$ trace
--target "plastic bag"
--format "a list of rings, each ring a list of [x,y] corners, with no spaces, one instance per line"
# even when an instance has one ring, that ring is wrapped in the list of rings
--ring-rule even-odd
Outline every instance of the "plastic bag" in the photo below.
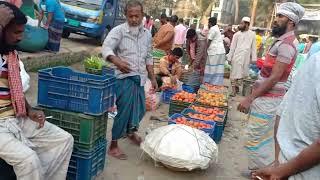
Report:
[[[183,125],[172,124],[158,128],[152,131],[148,134],[143,142],[142,141],[141,147],[148,155],[156,161],[163,163],[165,166],[190,171],[196,169],[207,169],[212,163],[216,163],[218,158],[218,148],[215,142],[204,132],[200,130],[196,129]]]
[[[31,17],[27,16],[27,24],[33,27],[37,27],[39,22],[39,20],[33,19]]]
[[[149,111],[154,111],[159,107],[160,103],[160,93],[149,93],[146,97],[146,110]]]
[[[161,97],[159,93],[155,93],[152,87],[152,85],[150,79],[147,79],[146,83],[144,87],[146,99],[146,110],[149,111],[155,111],[158,107],[160,104],[160,97]]]

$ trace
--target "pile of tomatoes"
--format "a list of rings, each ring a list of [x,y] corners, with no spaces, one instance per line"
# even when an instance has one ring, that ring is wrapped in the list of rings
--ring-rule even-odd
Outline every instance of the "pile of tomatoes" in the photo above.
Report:
[[[176,124],[181,124],[192,127],[192,128],[201,129],[212,129],[213,127],[212,125],[200,122],[190,121],[189,121],[184,117],[180,117],[176,119],[175,118]]]
[[[189,103],[193,103],[196,99],[196,94],[190,93],[183,91],[176,93],[171,99],[176,101],[180,101]]]

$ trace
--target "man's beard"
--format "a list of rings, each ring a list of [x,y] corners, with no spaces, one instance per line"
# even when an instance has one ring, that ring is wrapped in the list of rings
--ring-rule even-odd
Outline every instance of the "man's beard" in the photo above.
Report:
[[[138,26],[129,26],[130,31],[132,35],[137,36],[139,33],[139,29],[140,31],[141,24]]]
[[[246,26],[242,27],[239,26],[238,29],[242,32],[246,30]]]
[[[3,55],[8,55],[10,51],[11,52],[13,51],[16,50],[17,46],[18,45],[10,45],[5,41],[5,37],[3,37],[1,41],[0,48],[0,54]]]
[[[272,29],[272,36],[277,37],[279,37],[286,33],[287,25],[283,26],[274,26]]]

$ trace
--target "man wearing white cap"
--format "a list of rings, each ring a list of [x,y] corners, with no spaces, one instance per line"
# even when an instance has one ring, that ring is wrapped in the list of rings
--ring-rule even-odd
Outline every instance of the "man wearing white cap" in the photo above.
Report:
[[[249,68],[250,62],[255,62],[257,57],[256,52],[256,37],[254,32],[250,30],[249,31],[250,22],[250,18],[248,17],[243,17],[242,21],[240,23],[238,32],[234,34],[230,49],[228,56],[228,61],[231,61],[232,67],[230,76],[232,88],[232,96],[236,96],[236,95],[239,91],[240,87],[243,83],[243,79],[249,75]]]
[[[268,166],[275,162],[274,132],[276,112],[286,92],[286,89],[284,85],[287,80],[295,60],[297,53],[294,43],[295,37],[294,30],[297,25],[304,14],[304,8],[296,3],[288,2],[280,5],[278,10],[276,19],[272,29],[272,33],[277,39],[270,48],[268,52],[259,77],[254,86],[252,93],[242,101],[241,101],[237,109],[247,114],[250,111],[246,137],[246,144],[245,146],[248,153],[249,163],[249,170],[254,170]],[[282,138],[284,145],[286,140]]]

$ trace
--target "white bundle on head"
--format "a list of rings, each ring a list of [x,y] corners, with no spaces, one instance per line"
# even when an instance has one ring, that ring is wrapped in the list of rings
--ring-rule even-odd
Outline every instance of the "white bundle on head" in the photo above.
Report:
[[[281,4],[279,7],[277,14],[279,14],[283,15],[287,17],[296,24],[298,24],[301,19],[303,18],[305,11],[305,9],[300,5],[296,3],[292,2],[288,2]]]

